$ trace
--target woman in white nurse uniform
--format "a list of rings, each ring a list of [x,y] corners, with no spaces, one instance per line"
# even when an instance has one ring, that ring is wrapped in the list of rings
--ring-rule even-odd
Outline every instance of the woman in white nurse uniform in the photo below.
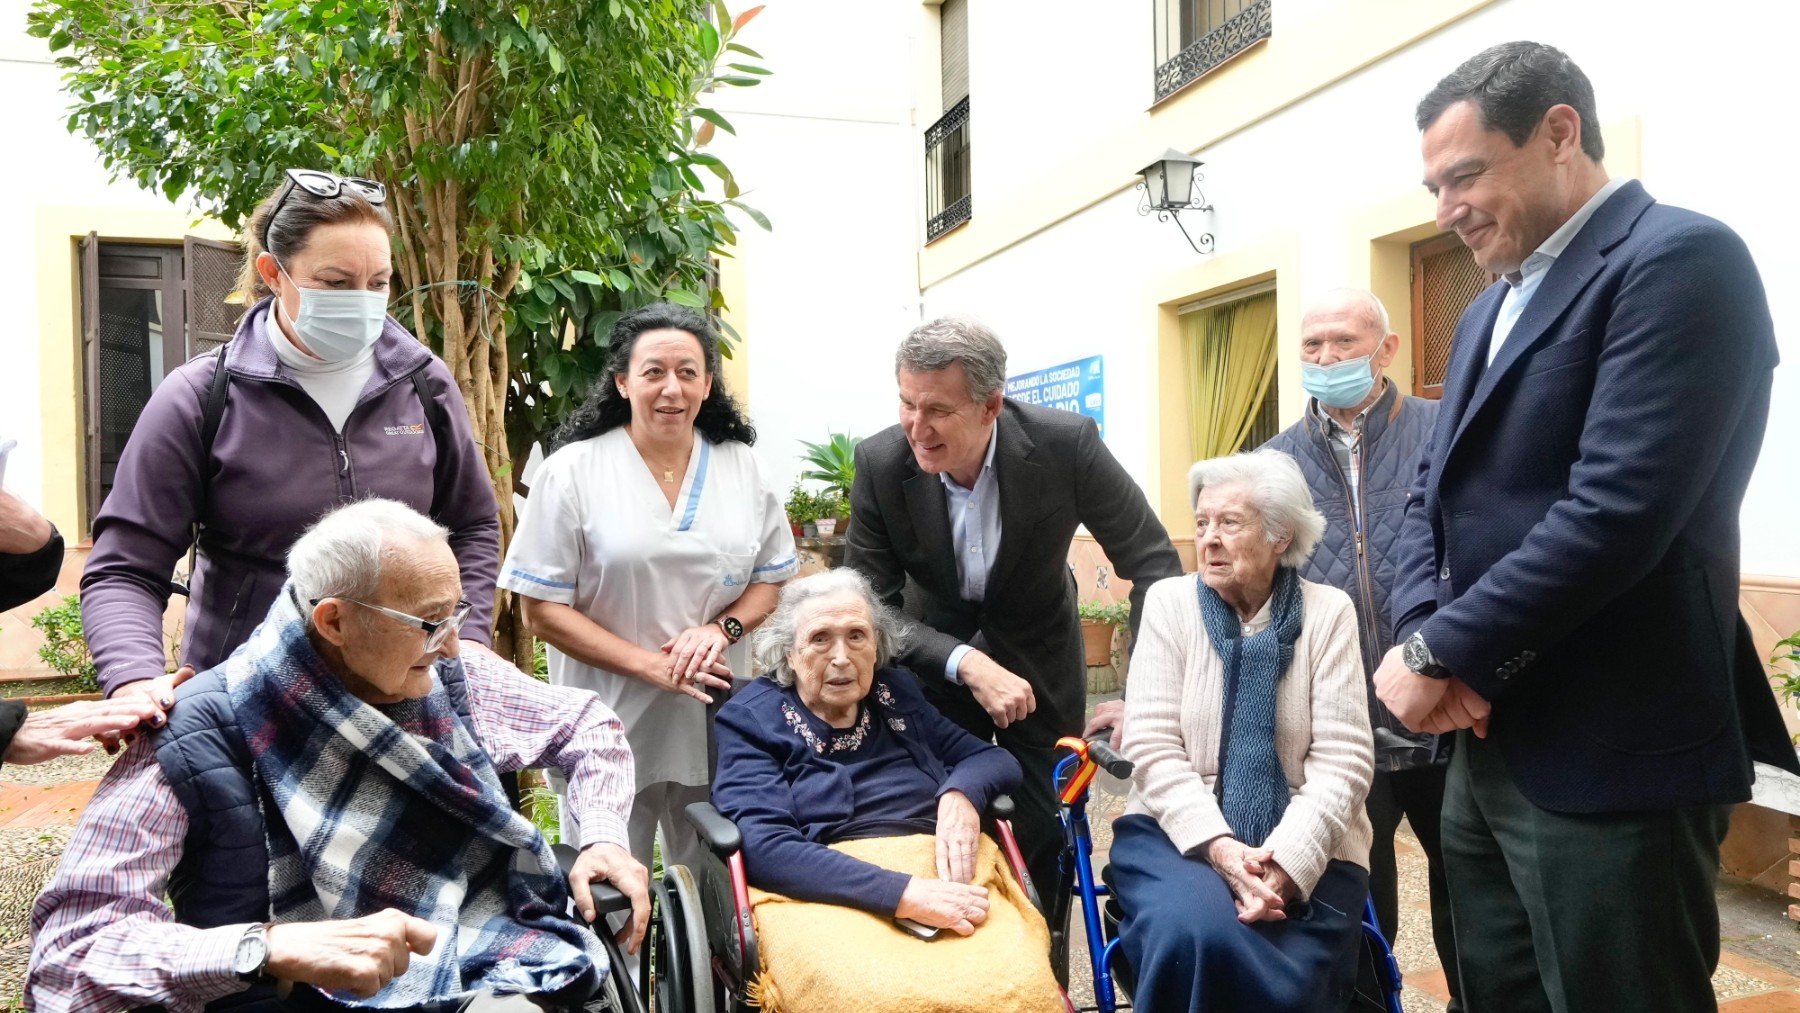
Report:
[[[749,678],[747,651],[737,643],[773,611],[781,584],[797,572],[795,548],[781,503],[750,448],[756,436],[721,382],[717,336],[698,312],[658,303],[622,316],[612,331],[608,365],[584,404],[560,427],[553,451],[536,474],[498,583],[523,597],[525,617],[535,635],[546,641],[552,682],[593,690],[621,717],[634,754],[637,792],[627,831],[633,856],[650,868],[653,840],[660,824],[664,863],[697,866],[702,847],[682,811],[687,804],[709,798],[708,709],[714,691],[729,690],[732,671]],[[583,835],[564,805],[563,838],[578,847]]]

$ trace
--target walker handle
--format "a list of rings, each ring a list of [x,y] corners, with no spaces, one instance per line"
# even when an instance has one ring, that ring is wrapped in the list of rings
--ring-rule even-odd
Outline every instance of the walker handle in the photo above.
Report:
[[[1128,779],[1133,775],[1134,764],[1120,755],[1110,747],[1110,730],[1087,740],[1088,745],[1087,754],[1088,758],[1110,774],[1119,779]]]

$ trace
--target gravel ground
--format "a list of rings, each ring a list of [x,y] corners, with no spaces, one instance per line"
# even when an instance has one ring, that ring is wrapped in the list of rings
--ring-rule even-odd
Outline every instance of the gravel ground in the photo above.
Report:
[[[8,764],[5,768],[2,780],[12,784],[26,786],[44,786],[99,779],[109,770],[116,757],[97,747],[93,752],[83,755],[65,756],[36,765],[23,767]]]
[[[30,946],[28,933],[30,905],[54,871],[72,831],[69,827],[0,830],[0,1010],[20,1008],[17,999],[22,993]]]

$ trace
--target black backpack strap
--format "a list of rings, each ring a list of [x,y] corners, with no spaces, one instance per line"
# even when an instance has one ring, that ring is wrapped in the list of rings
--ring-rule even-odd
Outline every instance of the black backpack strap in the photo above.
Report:
[[[431,364],[430,360],[409,373],[409,378],[422,405],[427,425],[431,433],[440,458],[445,454],[445,448],[453,446],[454,434],[447,413],[434,396],[425,375]],[[439,500],[441,468],[434,468],[434,484],[433,515]]]
[[[202,465],[209,459],[228,399],[228,372],[225,365],[226,353],[229,343],[221,345],[216,356],[216,369],[210,381],[206,397],[202,406],[203,411],[201,424]]]
[[[187,579],[191,583],[197,562],[197,553],[200,531],[199,514],[204,511],[209,485],[207,472],[217,434],[228,399],[229,375],[225,365],[226,353],[229,346],[228,342],[220,346],[215,357],[215,370],[209,382],[206,394],[201,404],[202,412],[200,426],[201,448],[199,463],[202,474],[201,498],[192,529],[187,561]],[[185,597],[189,595],[189,584],[171,580],[171,591]]]

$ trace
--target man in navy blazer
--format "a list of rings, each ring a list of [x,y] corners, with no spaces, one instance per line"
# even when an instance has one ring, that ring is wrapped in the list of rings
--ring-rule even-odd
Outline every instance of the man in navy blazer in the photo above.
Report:
[[[1441,833],[1469,1010],[1713,1010],[1710,979],[1720,952],[1714,882],[1730,804],[1750,798],[1752,755],[1794,769],[1796,759],[1738,613],[1739,507],[1762,441],[1777,353],[1765,294],[1746,245],[1721,222],[1655,202],[1637,181],[1607,179],[1591,84],[1575,64],[1553,47],[1519,41],[1489,48],[1448,75],[1418,106],[1426,186],[1438,200],[1438,226],[1458,232],[1483,267],[1504,277],[1466,309],[1455,332],[1443,400],[1402,531],[1392,611],[1398,642],[1375,674],[1378,697],[1412,729],[1463,733],[1449,771]]]

